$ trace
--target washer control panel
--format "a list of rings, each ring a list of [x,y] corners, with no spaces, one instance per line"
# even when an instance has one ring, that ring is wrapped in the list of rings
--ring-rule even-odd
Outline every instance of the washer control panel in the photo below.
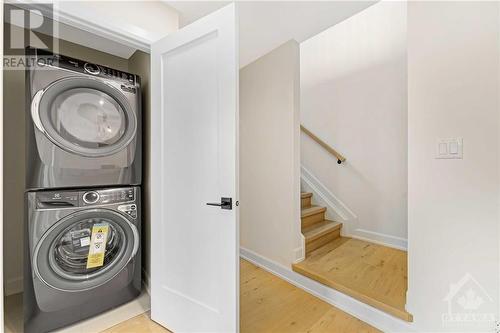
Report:
[[[124,212],[133,218],[137,218],[137,211],[136,200],[137,196],[135,187],[128,187],[124,188],[102,189],[63,191],[41,191],[36,193],[36,204],[38,209],[56,209],[76,207],[83,207],[115,204],[119,205],[119,210]]]
[[[117,209],[122,212],[135,219],[137,218],[137,208],[136,204],[131,204],[127,205],[119,205]]]
[[[135,200],[135,188],[118,188],[114,189],[95,190],[84,192],[82,195],[83,206],[110,204],[117,203],[124,203]]]
[[[79,207],[79,192],[75,191],[45,191],[43,192],[38,192],[36,195],[36,199],[37,208],[52,208],[56,209],[58,208]]]

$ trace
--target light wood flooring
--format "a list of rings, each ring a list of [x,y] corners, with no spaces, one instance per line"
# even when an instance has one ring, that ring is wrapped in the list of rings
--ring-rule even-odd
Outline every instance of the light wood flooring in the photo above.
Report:
[[[106,330],[100,333],[166,333],[170,332],[150,319],[150,312],[147,312],[121,323]]]
[[[240,266],[240,332],[245,333],[256,333],[263,332],[286,333],[300,332],[317,333],[321,332],[350,333],[362,333],[381,332],[367,324],[277,277],[246,261],[242,260]]]
[[[406,252],[356,239],[341,237],[314,251],[303,261],[293,266],[293,270],[340,291],[368,304],[406,321],[412,321],[412,316],[405,310],[407,283],[407,257]]]
[[[295,333],[303,332],[314,333],[364,333],[381,332],[367,324],[277,277],[254,265],[244,260],[240,260],[240,327],[241,333]],[[149,311],[103,331],[102,333],[168,333],[169,331],[152,321],[149,316]],[[18,294],[7,297],[5,303],[7,314],[5,318],[5,332],[10,333],[22,333],[22,294]]]
[[[312,205],[313,193],[301,193],[302,215],[302,232],[306,241],[306,258],[302,262],[293,265],[293,270],[301,274],[399,318],[408,321],[412,321],[412,316],[405,310],[407,285],[407,252],[356,239],[341,237],[342,224],[326,220],[326,207]],[[323,232],[325,223],[329,228],[327,232]]]
[[[302,290],[246,261],[240,260],[240,332],[245,333],[259,333],[263,332],[284,333],[304,332],[313,333],[364,333],[381,332],[367,324],[309,294]],[[169,331],[151,321],[148,314],[143,314],[111,328],[101,333],[165,333]]]

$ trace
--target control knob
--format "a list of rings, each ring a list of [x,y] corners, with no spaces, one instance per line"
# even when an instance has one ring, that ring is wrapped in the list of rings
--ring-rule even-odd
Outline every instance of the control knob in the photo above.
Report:
[[[91,63],[85,63],[84,66],[84,70],[88,73],[94,75],[98,75],[100,73],[100,69],[99,66],[96,65]]]
[[[99,200],[99,196],[100,197],[98,193],[94,191],[88,191],[90,192],[86,192],[83,196],[83,201],[88,204],[92,204],[97,202]]]

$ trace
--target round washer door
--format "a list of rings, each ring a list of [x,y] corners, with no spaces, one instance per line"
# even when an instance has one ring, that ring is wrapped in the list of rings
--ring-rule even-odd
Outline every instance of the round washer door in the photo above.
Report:
[[[54,82],[46,88],[36,93],[32,101],[31,110],[33,120],[36,126],[56,145],[68,152],[88,157],[100,157],[113,154],[127,147],[136,135],[137,123],[136,115],[127,99],[121,91],[99,79],[83,77],[68,77]]]
[[[136,255],[139,245],[139,235],[136,227],[121,214],[107,209],[90,209],[71,214],[63,218],[45,232],[35,248],[32,260],[33,270],[39,279],[52,288],[64,291],[80,291],[95,288],[107,282],[117,275],[129,262]],[[87,263],[92,227],[96,224],[108,224],[108,232],[104,257],[104,262],[102,266],[93,268],[87,268]]]

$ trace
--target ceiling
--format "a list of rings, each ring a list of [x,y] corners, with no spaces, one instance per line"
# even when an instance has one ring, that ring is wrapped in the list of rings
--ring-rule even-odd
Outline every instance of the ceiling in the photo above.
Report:
[[[377,1],[243,1],[238,3],[240,38],[239,43],[240,51],[240,67],[243,67],[287,41],[293,39],[300,43],[330,27],[374,4]],[[165,2],[179,12],[179,23],[181,27],[190,23],[230,3],[226,1],[167,1]]]
[[[140,1],[134,0],[125,2],[120,6],[116,6],[116,1],[101,1],[96,3],[81,1],[66,1],[52,0],[57,5],[58,13],[54,19],[60,23],[54,34],[58,37],[126,58],[138,49],[148,52],[150,43],[176,30],[177,26],[177,13],[179,16],[179,26],[182,27],[230,3],[229,1]],[[293,39],[300,43],[330,27],[374,4],[377,1],[241,1],[237,3],[239,18],[239,40],[240,68],[262,56],[287,41]],[[34,0],[11,0],[16,6],[34,8],[40,11],[40,15],[50,15],[51,11]],[[144,15],[136,16],[141,10]]]
[[[83,1],[49,0],[42,1],[36,0],[9,0],[9,6],[14,6],[18,9],[29,10],[30,24],[36,27],[36,31],[75,43],[83,45],[127,59],[137,50],[149,52],[152,43],[177,30],[178,26],[178,12],[162,1],[118,0]],[[6,11],[6,21],[22,28],[25,26],[24,15],[18,15],[17,11]],[[50,24],[38,26],[45,20],[49,20]]]

